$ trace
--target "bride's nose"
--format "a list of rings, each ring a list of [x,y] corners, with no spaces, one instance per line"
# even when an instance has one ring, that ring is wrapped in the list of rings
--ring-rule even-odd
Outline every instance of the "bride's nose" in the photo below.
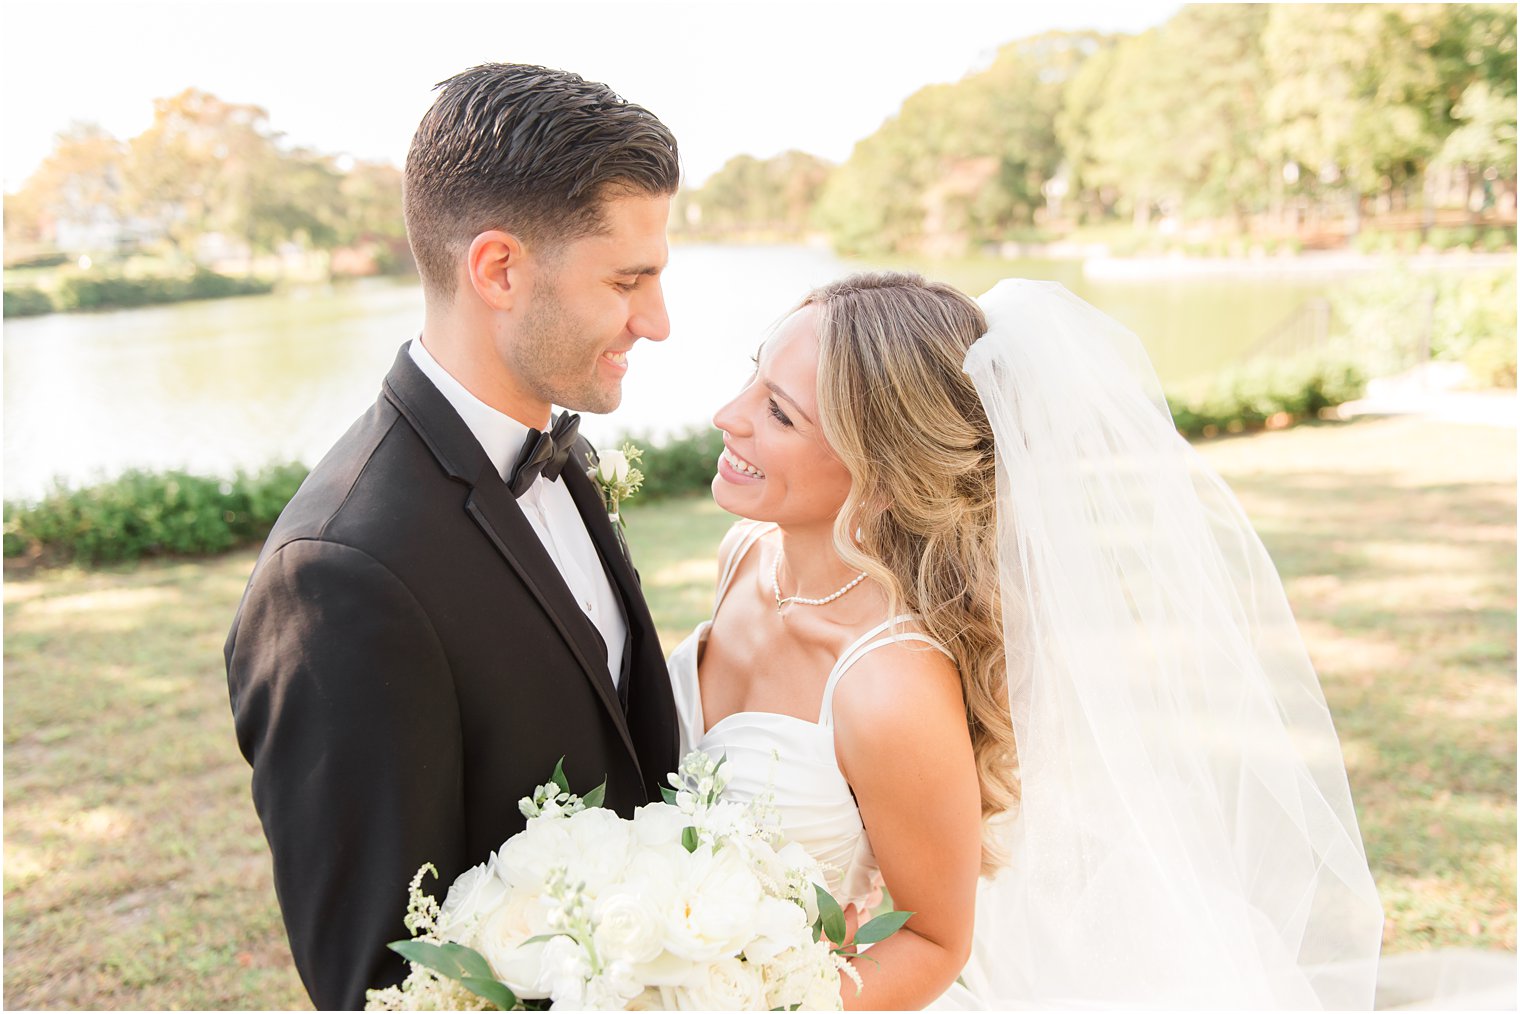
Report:
[[[721,407],[714,415],[712,421],[715,427],[725,432],[737,435],[747,435],[750,429],[740,408],[743,397],[743,392]]]

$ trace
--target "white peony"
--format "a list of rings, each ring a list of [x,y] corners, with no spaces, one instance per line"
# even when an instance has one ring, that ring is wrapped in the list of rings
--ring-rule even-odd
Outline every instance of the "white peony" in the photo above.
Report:
[[[629,824],[612,811],[601,808],[588,808],[561,822],[569,835],[561,861],[568,864],[570,880],[585,885],[585,893],[592,898],[608,885],[620,880],[634,850],[634,836]]]
[[[737,954],[750,938],[763,896],[760,882],[736,849],[711,850],[704,845],[691,854],[673,903],[666,911],[664,945],[673,955],[694,962],[706,962]]]
[[[690,818],[672,805],[662,802],[658,802],[639,807],[634,812],[633,823],[634,829],[641,845],[648,845],[679,842],[682,829],[690,825]]]
[[[794,903],[773,897],[765,897],[761,901],[752,930],[754,937],[745,945],[744,956],[751,962],[769,962],[779,954],[811,934],[810,924],[806,921],[804,911]]]
[[[568,819],[529,820],[525,829],[508,840],[497,853],[497,876],[510,887],[537,890],[548,881],[551,869],[564,866],[566,857],[573,855]]]
[[[598,456],[597,477],[604,482],[616,482],[620,483],[626,481],[629,473],[630,465],[626,455],[620,450],[612,449],[600,452]]]

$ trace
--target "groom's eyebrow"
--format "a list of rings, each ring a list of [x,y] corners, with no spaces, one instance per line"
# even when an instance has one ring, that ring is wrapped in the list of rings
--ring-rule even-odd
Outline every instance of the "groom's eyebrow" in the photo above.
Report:
[[[650,276],[657,276],[662,272],[662,267],[649,265],[651,266],[637,266],[624,268],[615,270],[614,274],[623,275]]]

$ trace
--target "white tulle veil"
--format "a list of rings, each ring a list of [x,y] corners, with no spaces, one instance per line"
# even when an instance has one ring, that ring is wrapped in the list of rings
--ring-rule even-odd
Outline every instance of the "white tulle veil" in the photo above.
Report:
[[[1383,916],[1364,853],[1337,735],[1274,566],[1229,488],[1177,433],[1149,361],[1134,334],[1054,283],[1010,279],[980,298],[990,326],[964,360],[991,421],[997,451],[1000,563],[1011,706],[1024,796],[1016,818],[1005,822],[1013,862],[979,891],[974,955],[962,981],[984,1006],[1371,1008]]]

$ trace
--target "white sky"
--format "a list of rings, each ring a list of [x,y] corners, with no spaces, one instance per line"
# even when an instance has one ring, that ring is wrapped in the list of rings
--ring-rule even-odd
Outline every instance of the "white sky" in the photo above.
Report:
[[[174,3],[5,0],[0,12],[0,94],[3,98],[3,182],[7,192],[18,188],[51,148],[53,135],[75,120],[94,121],[124,140],[150,124],[153,100],[195,86],[229,101],[260,104],[287,139],[325,152],[402,163],[413,128],[431,101],[431,85],[477,62],[504,60],[559,66],[600,81],[658,114],[677,135],[688,179],[699,183],[735,154],[771,155],[795,147],[839,161],[923,84],[957,79],[982,65],[1003,42],[1055,28],[1136,31],[1161,23],[1180,6],[1171,2],[871,2],[867,0],[815,0],[809,3],[743,0],[582,2],[408,3],[214,0]]]

